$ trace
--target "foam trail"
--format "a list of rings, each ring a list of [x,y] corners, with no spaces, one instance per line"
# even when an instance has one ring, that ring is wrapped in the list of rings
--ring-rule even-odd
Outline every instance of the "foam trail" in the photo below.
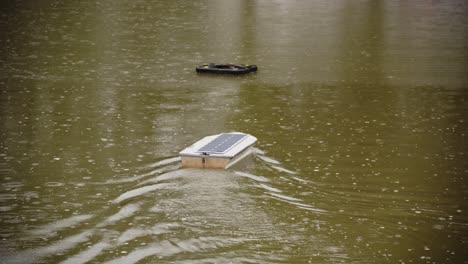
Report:
[[[304,183],[309,182],[301,178],[293,176],[294,177],[290,177],[300,182]]]
[[[311,211],[322,213],[327,213],[328,211],[312,207],[312,206],[305,204],[297,202],[288,202],[291,204],[298,206],[299,208]]]
[[[255,153],[256,154],[263,155],[266,153],[264,151],[257,148],[253,148]]]
[[[288,196],[276,193],[268,193],[272,196],[289,201],[301,201],[303,200],[299,199]]]
[[[155,175],[156,174],[165,172],[174,169],[174,166],[168,166],[160,168],[159,168],[144,174],[136,176],[137,175],[134,176],[122,179],[110,180],[106,181],[106,184],[110,184],[123,183],[138,181],[139,180],[146,177]]]
[[[138,185],[142,185],[150,183],[157,183],[163,181],[175,179],[181,177],[183,174],[181,170],[176,170],[178,171],[173,171],[157,176],[157,177],[146,180],[138,184]]]
[[[214,237],[203,237],[199,238],[193,238],[185,240],[173,240],[169,241],[165,240],[157,244],[153,244],[143,248],[137,249],[131,252],[127,255],[104,263],[114,263],[118,264],[123,263],[136,263],[148,257],[157,255],[160,256],[170,256],[182,252],[196,252],[201,250],[214,249],[222,247],[228,247],[237,244],[242,243],[246,239],[229,239]]]
[[[128,230],[121,234],[117,240],[118,244],[122,244],[128,241],[134,240],[135,238],[144,236],[148,234],[148,230],[146,229],[137,228],[133,228]]]
[[[34,263],[38,263],[40,259],[48,256],[57,254],[65,251],[74,247],[78,244],[87,241],[92,234],[92,231],[88,230],[79,234],[57,241],[51,245],[33,249],[29,249],[24,251],[19,252],[11,257],[2,257],[2,263],[7,264],[11,264],[15,263],[22,264]]]
[[[69,228],[93,217],[93,215],[88,214],[84,215],[78,215],[74,216],[47,224],[37,228],[37,229],[30,231],[31,235],[46,237],[53,235],[55,231],[56,232],[66,228]]]
[[[127,178],[121,179],[117,179],[115,180],[111,179],[106,181],[105,184],[111,184],[124,183],[136,181],[143,178],[149,176],[145,174],[142,175],[136,176],[132,176]]]
[[[273,166],[271,167],[281,172],[285,172],[289,174],[297,174],[296,172],[289,170],[286,169],[278,166]]]
[[[170,158],[159,161],[150,165],[149,167],[157,167],[173,163],[180,161],[182,159],[179,157],[172,157],[174,158]]]
[[[139,210],[139,205],[135,204],[128,204],[120,209],[119,212],[109,217],[103,222],[97,225],[97,227],[102,227],[106,225],[114,223],[131,216]]]
[[[266,178],[261,176],[257,176],[252,174],[238,171],[236,171],[233,173],[239,176],[249,178],[256,181],[261,182],[267,182],[270,181]]]
[[[157,224],[151,228],[142,229],[140,228],[133,228],[126,231],[116,240],[120,244],[124,243],[128,241],[133,240],[138,237],[149,235],[156,235],[168,233],[170,232],[170,228],[179,226],[179,224],[175,223],[161,223]]]
[[[174,186],[174,184],[166,183],[160,183],[162,184],[157,184],[146,186],[128,191],[124,193],[111,202],[114,203],[119,203],[123,201],[134,197],[139,196],[144,194],[158,189],[162,189]]]
[[[269,191],[280,193],[282,192],[282,191],[278,189],[265,184],[260,183],[258,186]]]
[[[183,251],[166,240],[158,244],[154,244],[144,248],[137,249],[131,252],[127,255],[104,263],[108,264],[135,263],[147,257],[156,255],[169,256]]]
[[[280,162],[271,158],[270,158],[266,156],[260,155],[256,156],[261,159],[263,161],[268,162],[266,163],[276,164],[280,164]]]
[[[328,211],[312,207],[312,206],[302,203],[299,202],[302,201],[302,200],[288,196],[276,193],[269,193],[269,195],[273,196],[273,198],[296,206],[301,209],[312,211],[319,213],[327,213]]]
[[[86,250],[79,253],[61,262],[60,264],[77,264],[86,263],[92,260],[102,252],[102,251],[111,246],[109,243],[105,242],[99,242]]]

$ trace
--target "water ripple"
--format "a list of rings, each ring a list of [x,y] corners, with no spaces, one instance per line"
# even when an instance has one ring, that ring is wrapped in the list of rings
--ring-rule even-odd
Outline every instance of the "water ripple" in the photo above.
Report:
[[[84,221],[91,219],[94,216],[90,214],[86,214],[82,215],[78,215],[74,216],[64,219],[60,220],[41,226],[37,227],[36,229],[32,230],[29,232],[31,235],[45,237],[50,236],[59,231],[68,228],[70,228]]]
[[[246,241],[246,239],[241,239],[218,237],[201,237],[197,238],[193,238],[185,240],[180,240],[176,239],[170,240],[166,240],[146,246],[147,247],[138,248],[127,255],[104,263],[106,264],[121,263],[135,263],[149,257],[155,256],[162,257],[167,257],[182,252],[197,252],[232,246]]]
[[[235,171],[234,174],[239,176],[248,178],[254,180],[258,182],[267,182],[270,180],[267,178],[262,176],[258,176],[253,174],[247,173],[245,172]]]
[[[89,230],[83,232],[76,235],[70,236],[64,239],[57,241],[50,245],[18,252],[11,256],[8,256],[2,259],[2,263],[9,264],[15,264],[38,263],[42,259],[48,256],[64,252],[74,247],[80,243],[87,241],[93,232]]]
[[[128,204],[120,209],[116,214],[112,215],[109,217],[104,221],[97,225],[97,227],[102,227],[107,225],[112,224],[126,218],[130,217],[136,213],[140,208],[141,207],[137,204]]]
[[[160,189],[165,189],[175,187],[175,185],[174,184],[166,183],[162,183],[160,184],[156,184],[142,187],[128,191],[122,194],[111,202],[114,203],[119,203],[128,199],[135,197],[140,196],[149,192],[151,192]]]
[[[60,263],[61,264],[77,264],[86,263],[92,260],[97,256],[102,253],[102,251],[112,246],[107,242],[100,242],[79,253],[75,255],[68,258]]]

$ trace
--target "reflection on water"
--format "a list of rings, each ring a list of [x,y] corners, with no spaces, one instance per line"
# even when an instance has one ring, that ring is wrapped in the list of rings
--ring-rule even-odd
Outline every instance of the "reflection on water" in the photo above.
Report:
[[[50,0],[44,1],[1,2],[0,77],[0,255],[4,263],[137,263],[222,263],[226,262],[283,263],[381,263],[458,263],[466,260],[468,238],[467,131],[468,5],[463,1],[312,1],[304,2],[278,1],[154,2],[145,0],[122,3],[107,1],[66,3]],[[239,130],[259,138],[253,162],[229,171],[180,169],[179,151],[203,136]],[[206,62],[256,63],[260,68],[256,74],[244,76],[197,76],[193,67]]]

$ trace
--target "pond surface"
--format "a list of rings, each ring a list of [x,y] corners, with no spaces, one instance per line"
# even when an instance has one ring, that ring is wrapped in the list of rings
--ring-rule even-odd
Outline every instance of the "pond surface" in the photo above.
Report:
[[[3,263],[394,263],[467,263],[468,249],[468,2],[464,1],[184,1],[43,1],[3,1],[0,5],[0,225],[0,255]],[[256,155],[249,163],[231,170],[181,169],[178,152],[204,136],[239,130],[257,136]],[[244,76],[196,75],[194,67],[209,62],[257,64],[259,72]]]

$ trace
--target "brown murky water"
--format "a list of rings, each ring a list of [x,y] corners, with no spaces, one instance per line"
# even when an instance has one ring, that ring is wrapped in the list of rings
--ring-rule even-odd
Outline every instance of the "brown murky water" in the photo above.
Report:
[[[0,4],[0,108],[0,252],[2,263],[419,263],[465,263],[468,259],[468,116],[468,4],[464,1],[168,1],[5,1]],[[249,165],[229,171],[181,169],[177,152],[206,135],[240,130],[258,137],[257,155]],[[194,67],[209,61],[258,64],[258,73],[241,77],[196,75]]]

